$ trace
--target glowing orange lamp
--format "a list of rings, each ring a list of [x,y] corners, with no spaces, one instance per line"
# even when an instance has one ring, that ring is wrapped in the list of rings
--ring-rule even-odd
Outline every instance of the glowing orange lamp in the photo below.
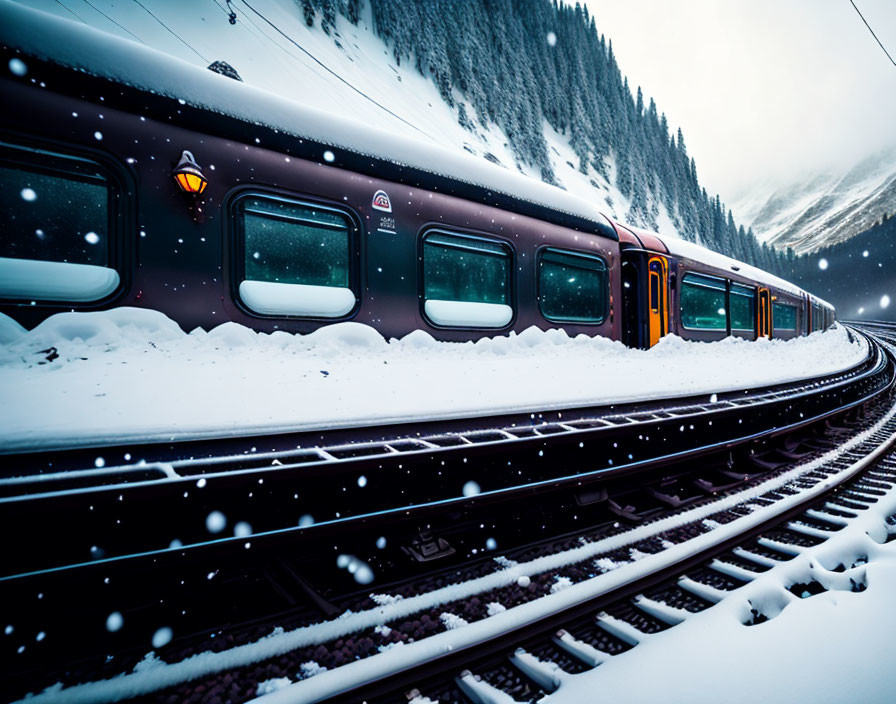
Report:
[[[201,194],[209,183],[206,177],[205,177],[190,151],[184,150],[180,159],[174,171],[174,176],[177,183],[184,192],[194,194]]]

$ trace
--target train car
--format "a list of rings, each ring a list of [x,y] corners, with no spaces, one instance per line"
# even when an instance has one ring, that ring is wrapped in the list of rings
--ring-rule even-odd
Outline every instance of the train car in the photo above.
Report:
[[[670,332],[689,340],[714,341],[730,336],[754,340],[760,337],[787,339],[830,327],[834,322],[834,308],[791,283],[757,268],[684,240],[667,237],[615,223],[620,239],[623,286],[623,342],[634,347],[649,347]]]
[[[649,347],[670,332],[692,340],[717,340],[726,336],[787,338],[831,325],[832,308],[786,281],[693,244],[613,223],[590,202],[484,161],[324,115],[217,74],[79,24],[0,0],[4,108],[0,116],[0,209],[5,234],[0,244],[0,310],[30,328],[55,312],[140,305],[164,312],[186,329],[234,321],[260,331],[309,332],[334,322],[353,321],[373,326],[389,339],[421,328],[440,340],[459,341],[538,328],[562,327],[570,334],[602,335],[636,347]]]

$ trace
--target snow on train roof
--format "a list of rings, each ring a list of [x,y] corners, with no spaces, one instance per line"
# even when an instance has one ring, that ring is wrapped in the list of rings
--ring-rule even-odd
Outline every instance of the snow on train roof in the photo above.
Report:
[[[361,124],[334,114],[322,112],[288,99],[225,77],[156,50],[75,22],[5,0],[0,0],[0,42],[25,54],[140,89],[183,101],[188,104],[358,154],[388,161],[489,190],[592,222],[598,227],[612,230],[609,220],[592,204],[561,189],[478,158],[419,140]]]
[[[797,296],[808,293],[794,284],[758,268],[714,251],[695,243],[679,239],[659,236],[672,255],[693,259],[722,270],[733,271],[756,281],[774,287]]]

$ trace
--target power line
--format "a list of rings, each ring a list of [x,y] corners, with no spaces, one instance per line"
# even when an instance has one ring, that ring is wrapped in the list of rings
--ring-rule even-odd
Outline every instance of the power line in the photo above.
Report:
[[[143,43],[142,40],[126,28],[90,2],[89,0],[82,0],[87,4],[96,11],[102,15],[111,22],[120,28],[136,40],[141,43]]]
[[[84,24],[88,24],[80,16],[64,4],[59,0],[54,1],[66,10]]]
[[[154,14],[139,0],[132,0],[142,8],[161,25],[171,34],[174,36],[189,49],[203,60],[207,64],[211,63],[203,56],[191,45],[176,33]]]
[[[872,35],[893,65],[896,65],[896,60],[894,60],[875,33],[853,0],[850,0],[852,5]]]
[[[268,42],[284,54],[294,62],[298,62],[307,67],[317,75],[323,78],[324,76],[314,66],[308,66],[302,58],[295,54],[268,35],[262,28],[258,26],[253,18],[248,14],[244,13],[241,18],[237,18],[236,23],[240,25],[251,35],[260,42]],[[289,71],[301,79],[301,74],[297,72],[294,65],[285,62],[281,59],[280,61],[285,70]],[[229,16],[229,11],[223,8],[217,0],[212,0]]]
[[[422,134],[428,138],[433,139],[432,137],[415,125],[406,120],[362,91],[340,75],[334,71],[303,47],[285,33],[275,24],[260,12],[253,7],[247,0],[242,0],[243,4],[281,35],[329,73],[352,90],[411,128]]]

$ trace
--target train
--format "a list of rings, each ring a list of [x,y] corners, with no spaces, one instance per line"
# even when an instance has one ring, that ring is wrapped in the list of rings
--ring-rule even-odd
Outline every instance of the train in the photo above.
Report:
[[[825,301],[778,277],[685,240],[663,236],[614,221],[588,201],[478,158],[365,126],[339,115],[325,115],[219,74],[68,20],[0,0],[2,62],[0,126],[0,311],[30,329],[54,313],[134,306],[160,310],[187,330],[233,321],[258,331],[308,333],[328,324],[350,321],[375,327],[388,340],[422,329],[441,341],[464,341],[536,328],[562,328],[570,335],[605,336],[635,348],[649,348],[671,333],[687,340],[791,338],[833,326],[836,310]]]

